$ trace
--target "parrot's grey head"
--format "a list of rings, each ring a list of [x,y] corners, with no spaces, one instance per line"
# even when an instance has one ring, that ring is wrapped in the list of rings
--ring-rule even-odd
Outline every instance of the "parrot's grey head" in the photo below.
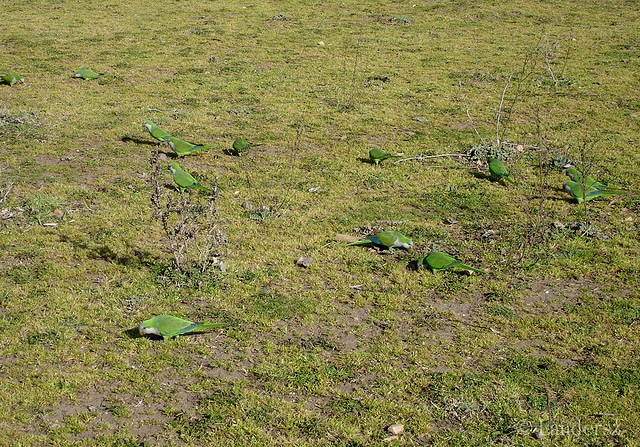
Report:
[[[573,195],[573,193],[570,186],[569,186],[567,182],[565,182],[563,186],[564,191],[572,195]]]
[[[176,164],[177,163],[173,162],[168,166],[168,169],[173,173],[175,173],[177,171]]]
[[[409,241],[407,242],[400,242],[400,246],[405,249],[409,249],[413,247],[413,241],[409,239]]]
[[[147,327],[147,325],[148,321],[143,321],[139,326],[139,333],[142,335],[149,334],[160,335],[156,327],[150,326],[152,327]]]
[[[145,121],[144,123],[143,121],[143,125],[150,131],[151,131],[152,127],[151,123],[149,121]]]

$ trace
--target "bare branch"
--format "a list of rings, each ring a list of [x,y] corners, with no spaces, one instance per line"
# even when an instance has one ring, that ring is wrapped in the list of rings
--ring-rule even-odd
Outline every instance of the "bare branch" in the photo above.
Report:
[[[513,75],[514,74],[510,74],[508,78],[502,93],[496,117],[496,143],[498,148],[501,142],[500,133],[500,126],[502,110],[503,105],[506,93]]]
[[[469,108],[467,103],[466,96],[463,89],[461,80],[460,82],[459,80],[459,86],[461,94],[462,99],[464,103],[465,107],[466,114],[474,131],[481,142],[483,142],[483,140],[478,131],[474,121],[470,114]]]

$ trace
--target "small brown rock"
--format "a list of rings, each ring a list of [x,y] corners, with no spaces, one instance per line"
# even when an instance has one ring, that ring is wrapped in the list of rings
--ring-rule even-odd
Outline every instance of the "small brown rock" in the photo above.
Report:
[[[400,435],[405,432],[404,431],[404,425],[400,424],[391,424],[387,429],[388,432],[393,435]]]

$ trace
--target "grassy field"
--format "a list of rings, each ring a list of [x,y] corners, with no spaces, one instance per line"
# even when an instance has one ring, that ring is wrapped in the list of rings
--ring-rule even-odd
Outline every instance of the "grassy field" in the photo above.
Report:
[[[485,445],[640,446],[640,330],[639,199],[633,185],[640,180],[640,11],[636,1],[354,1],[189,2],[16,0],[2,4],[0,74],[21,73],[25,83],[0,86],[0,446],[364,446],[387,445],[454,446]],[[218,188],[213,200],[198,192],[177,193],[166,165],[176,158],[166,144],[156,144],[141,123],[151,119],[175,136],[216,147],[176,160],[204,184]],[[229,322],[229,327],[185,335],[166,342],[137,334],[140,322],[162,313],[199,321]],[[608,185],[628,189],[629,193],[578,205],[562,189],[566,161]],[[187,250],[188,266],[178,271],[170,247],[178,238],[167,234],[158,215],[167,212],[170,231],[176,219],[202,211],[197,242]],[[415,260],[434,249],[442,250],[486,271],[485,275],[415,270]],[[413,250],[380,250],[344,244],[379,230],[397,230],[414,239]],[[518,184],[490,181],[485,162],[488,152],[502,156]],[[374,166],[367,157],[373,146],[405,156]],[[194,258],[207,245],[226,268],[206,268]],[[256,144],[242,157],[227,154],[233,140],[242,137]],[[83,66],[106,74],[90,82],[71,77]],[[388,439],[390,424],[403,424],[404,434]],[[314,259],[308,269],[295,265],[301,256]]]

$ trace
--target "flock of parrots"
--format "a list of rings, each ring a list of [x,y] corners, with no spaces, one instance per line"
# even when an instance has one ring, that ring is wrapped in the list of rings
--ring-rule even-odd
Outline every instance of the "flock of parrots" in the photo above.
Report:
[[[159,315],[142,322],[138,329],[141,335],[150,334],[160,336],[165,340],[196,330],[224,327],[227,323],[196,323],[170,315]],[[574,167],[568,167],[566,174],[571,178],[564,183],[563,189],[580,204],[601,197],[624,193],[626,190],[609,187],[588,176],[584,175]],[[198,151],[211,148],[215,145],[201,145],[193,144],[173,136],[166,132],[150,120],[146,120],[143,124],[153,138],[161,143],[165,142],[180,158]],[[433,251],[417,261],[417,268],[428,268],[434,272],[455,268],[484,274],[483,270],[465,264],[451,255],[438,251]],[[399,248],[410,249],[413,245],[413,241],[398,231],[381,231],[360,240],[346,245],[371,245],[388,249]],[[176,162],[171,162],[169,168],[180,191],[199,189],[211,193],[212,189],[202,185]],[[498,159],[489,157],[487,161],[491,178],[499,181],[504,180],[514,184],[516,183],[506,166]],[[376,165],[387,159],[398,157],[378,148],[374,148],[369,151],[369,159]],[[74,72],[73,77],[88,80],[96,79],[105,74],[83,68]],[[230,153],[239,156],[250,148],[250,143],[244,139],[237,139],[233,143]],[[12,86],[25,81],[22,75],[15,74],[0,75],[0,83]]]

